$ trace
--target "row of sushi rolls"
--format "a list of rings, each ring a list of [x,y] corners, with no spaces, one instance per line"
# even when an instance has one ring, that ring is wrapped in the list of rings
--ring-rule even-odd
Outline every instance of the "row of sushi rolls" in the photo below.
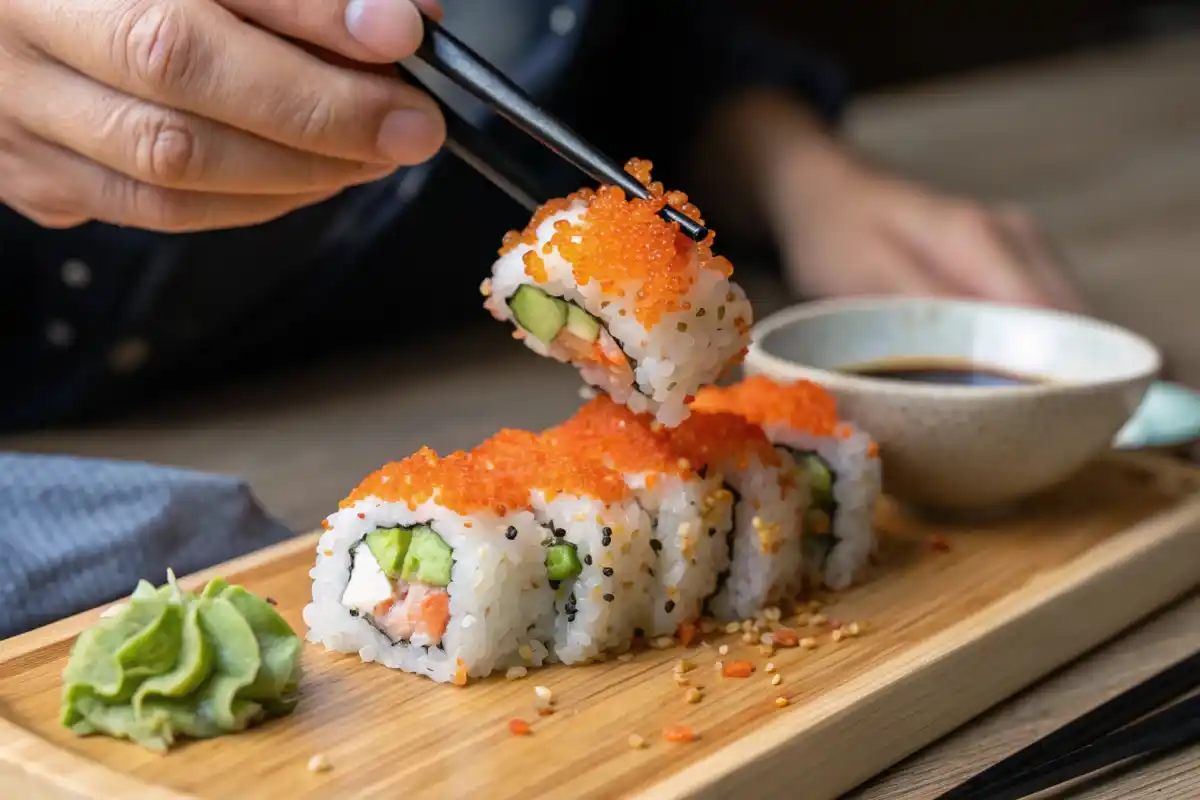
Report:
[[[811,382],[779,383],[760,376],[720,385],[746,355],[753,312],[728,260],[712,251],[713,236],[696,243],[659,215],[667,203],[699,222],[701,212],[682,194],[651,181],[649,162],[634,159],[625,168],[651,190],[649,199],[629,198],[617,187],[583,190],[541,206],[524,230],[507,234],[482,292],[486,309],[533,352],[576,367],[590,399],[571,417],[543,431],[502,430],[473,449],[440,455],[427,447],[368,476],[325,521],[312,573],[312,600],[303,611],[309,641],[399,670],[458,685],[513,666],[577,665],[630,649],[636,638],[670,636],[706,617],[723,622],[748,618],[765,607],[785,605],[813,586],[842,591],[860,579],[877,545],[872,516],[882,483],[878,449],[870,435],[839,415],[835,399]]]
[[[628,198],[614,186],[582,191],[542,206],[524,230],[508,234],[482,291],[486,308],[532,351],[578,368],[591,398],[571,417],[543,431],[502,430],[473,449],[442,455],[426,448],[367,477],[325,521],[312,570],[312,601],[302,610],[310,643],[456,686],[507,669],[580,664],[630,650],[637,639],[679,636],[708,620],[742,621],[771,606],[784,607],[812,586],[841,591],[861,579],[877,543],[872,521],[882,479],[878,449],[869,435],[839,416],[835,400],[817,384],[752,377],[731,385],[718,385],[742,360],[749,342],[752,311],[728,260],[712,252],[712,236],[695,243],[659,215],[666,203],[699,221],[699,210],[683,195],[651,182],[648,162],[633,160],[626,168],[652,191],[650,199]],[[241,730],[294,709],[300,684],[302,640],[267,599],[215,578],[199,592],[185,591],[170,573],[164,587],[143,581],[131,597],[78,637],[63,675],[61,722],[79,735],[106,733],[163,753],[180,737],[207,738]]]

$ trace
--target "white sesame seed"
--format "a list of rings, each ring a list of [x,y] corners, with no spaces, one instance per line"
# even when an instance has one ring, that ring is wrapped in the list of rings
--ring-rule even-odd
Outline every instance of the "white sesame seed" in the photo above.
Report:
[[[310,772],[317,773],[325,772],[330,770],[332,766],[324,754],[316,754],[309,759],[307,767]]]
[[[769,674],[775,672],[775,665],[769,661],[765,666],[765,672]]]
[[[781,674],[776,673],[772,678],[771,683],[776,686],[781,684],[783,679]]]
[[[718,649],[718,653],[723,656],[729,654],[729,649],[728,645],[722,644]]]
[[[647,746],[644,738],[636,734],[631,734],[628,738],[628,744],[631,749],[643,749]]]
[[[535,703],[535,708],[548,708],[553,702],[553,695],[550,689],[544,686],[538,686],[534,689],[536,698]]]
[[[516,680],[524,677],[528,674],[528,670],[523,666],[512,666],[506,671],[505,676],[507,680]]]

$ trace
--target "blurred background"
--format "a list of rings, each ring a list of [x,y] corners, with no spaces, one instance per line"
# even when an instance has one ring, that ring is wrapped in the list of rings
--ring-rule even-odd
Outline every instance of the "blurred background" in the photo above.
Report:
[[[838,2],[779,2],[775,0],[742,0],[741,5],[839,61],[851,73],[857,91],[889,90],[938,77],[1122,43],[1145,38],[1200,30],[1200,0],[1052,0],[1043,3],[1032,0],[909,0],[903,3],[881,3],[868,0],[842,0]]]
[[[844,133],[864,151],[912,176],[986,201],[1019,203],[1032,211],[1075,266],[1096,314],[1145,334],[1163,348],[1176,379],[1200,386],[1200,268],[1200,37],[1200,1],[1158,2],[1147,0],[941,0],[805,2],[741,0],[747,9],[843,65],[856,92]],[[540,428],[564,418],[580,404],[575,371],[530,354],[479,308],[471,322],[445,336],[406,335],[403,329],[381,350],[367,352],[359,342],[334,355],[160,398],[87,426],[0,437],[0,448],[145,460],[246,477],[266,507],[298,531],[312,529],[361,478],[388,460],[403,458],[425,444],[442,451],[471,447],[503,426]],[[738,267],[760,318],[788,300],[768,271]],[[480,280],[490,265],[476,264]]]

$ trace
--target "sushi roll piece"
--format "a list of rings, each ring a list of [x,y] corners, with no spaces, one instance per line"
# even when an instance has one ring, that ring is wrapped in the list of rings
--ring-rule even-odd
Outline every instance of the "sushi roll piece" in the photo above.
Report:
[[[786,450],[804,468],[811,498],[804,517],[806,571],[810,580],[834,590],[848,589],[861,574],[878,544],[873,522],[882,482],[882,469],[878,447],[869,434],[850,423],[839,419],[835,400],[823,387],[811,382],[778,383],[763,376],[753,376],[731,387],[709,387],[698,394],[693,409],[734,413],[761,427],[771,442]]]
[[[808,502],[808,488],[793,457],[772,445],[761,429],[738,415],[696,411],[675,429],[667,429],[673,448],[705,477],[721,481],[734,501],[732,530],[728,537],[729,567],[718,579],[718,588],[707,607],[719,620],[748,619],[764,606],[787,603],[803,589],[801,534],[802,513]]]
[[[651,614],[646,629],[650,636],[674,635],[682,624],[699,620],[705,600],[716,591],[718,576],[729,569],[728,536],[732,526],[732,494],[724,488],[719,475],[702,476],[673,449],[668,438],[648,414],[636,414],[602,395],[589,402],[568,421],[544,434],[574,452],[596,456],[621,475],[651,519],[650,546],[655,558],[650,571]]]
[[[543,529],[528,506],[527,493],[475,469],[463,452],[443,458],[425,448],[409,458],[386,466],[364,480],[326,521],[312,571],[312,601],[303,611],[308,640],[338,652],[357,653],[363,661],[426,676],[438,682],[466,684],[468,677],[483,677],[504,665],[542,664],[547,650],[528,632],[527,617],[554,598],[545,579]]]
[[[516,325],[515,336],[534,352],[576,366],[585,382],[639,413],[648,412],[670,427],[689,415],[688,403],[700,387],[717,380],[729,367],[740,362],[749,340],[753,311],[741,288],[731,280],[732,264],[711,250],[711,239],[697,244],[657,214],[668,203],[698,220],[700,214],[681,192],[663,192],[661,184],[651,184],[652,199],[626,198],[621,188],[608,186],[549,202],[537,211],[524,231],[507,235],[491,274],[481,287],[486,307],[496,319]],[[626,169],[649,184],[649,162],[633,160]]]
[[[545,554],[545,576],[551,592],[530,622],[530,634],[548,643],[554,659],[567,664],[586,663],[604,652],[628,650],[638,632],[644,630],[650,606],[649,575],[654,563],[649,518],[619,474],[563,443],[528,431],[503,430],[471,452],[485,470],[504,476],[527,491]]]

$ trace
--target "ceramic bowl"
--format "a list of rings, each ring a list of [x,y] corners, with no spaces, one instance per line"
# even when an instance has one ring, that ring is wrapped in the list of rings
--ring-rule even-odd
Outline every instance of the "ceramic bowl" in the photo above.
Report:
[[[885,491],[900,501],[931,509],[958,510],[1005,506],[1063,482],[1112,445],[1115,436],[1130,419],[1161,367],[1161,355],[1153,344],[1134,333],[1094,319],[1054,311],[963,300],[894,298],[819,301],[782,310],[755,325],[745,371],[783,380],[808,379],[824,385],[837,397],[841,413],[876,437],[882,451]],[[853,369],[865,364],[918,359],[956,362],[1023,376],[1028,382],[999,386],[947,385],[911,382],[853,374]]]

